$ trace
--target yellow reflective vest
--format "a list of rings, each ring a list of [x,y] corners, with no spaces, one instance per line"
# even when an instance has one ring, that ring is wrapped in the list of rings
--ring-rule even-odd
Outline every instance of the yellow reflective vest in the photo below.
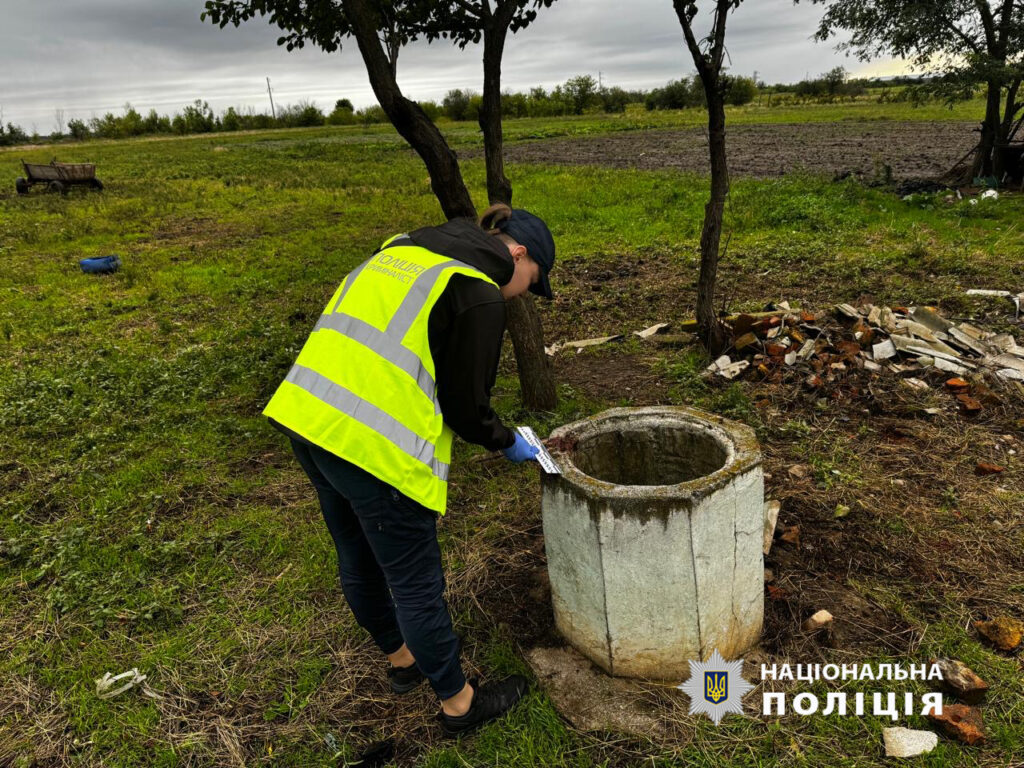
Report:
[[[428,339],[428,316],[453,275],[462,274],[498,285],[480,270],[415,245],[405,234],[388,239],[379,251],[347,275],[328,304],[287,375],[262,413],[314,444],[358,466],[428,508],[445,513],[453,431],[444,423],[436,391],[436,375]]]

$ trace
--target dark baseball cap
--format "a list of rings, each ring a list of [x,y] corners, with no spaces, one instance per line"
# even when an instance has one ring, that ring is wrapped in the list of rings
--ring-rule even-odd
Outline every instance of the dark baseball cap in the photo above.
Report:
[[[548,275],[555,262],[555,244],[552,234],[543,220],[523,209],[513,209],[510,217],[496,224],[499,229],[526,247],[529,256],[540,265],[540,278],[538,283],[530,286],[529,291],[549,299],[553,298]]]

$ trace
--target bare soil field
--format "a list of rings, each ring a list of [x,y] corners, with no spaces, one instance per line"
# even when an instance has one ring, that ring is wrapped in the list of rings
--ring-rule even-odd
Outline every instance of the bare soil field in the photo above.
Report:
[[[928,177],[944,172],[966,153],[976,141],[975,123],[965,122],[846,121],[826,123],[736,125],[727,129],[730,170],[733,175],[766,178],[801,170],[829,174],[849,172],[871,176],[887,163],[896,179]],[[590,165],[651,170],[670,168],[706,174],[708,165],[706,132],[705,128],[620,133],[594,137],[559,139],[510,144],[506,149],[508,162]],[[483,155],[480,150],[467,156]]]

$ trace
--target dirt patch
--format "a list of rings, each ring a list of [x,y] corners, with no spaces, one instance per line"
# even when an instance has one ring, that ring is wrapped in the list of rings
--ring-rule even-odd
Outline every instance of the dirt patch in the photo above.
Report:
[[[247,229],[209,217],[173,219],[164,223],[150,234],[150,239],[161,248],[173,246],[186,246],[192,251],[214,245],[236,244],[259,236],[258,228]]]
[[[625,402],[632,406],[651,405],[665,402],[669,396],[669,383],[655,369],[661,358],[654,355],[641,355],[622,353],[603,354],[595,351],[585,351],[578,354],[568,351],[557,355],[554,362],[557,380],[571,382],[571,386],[589,399],[614,403]]]
[[[896,179],[928,177],[945,172],[974,145],[976,123],[955,122],[840,121],[819,123],[738,125],[727,128],[730,171],[733,176],[774,177],[801,170],[831,175],[847,171],[872,177],[887,163]],[[588,165],[649,170],[676,169],[704,174],[708,173],[707,131],[702,128],[675,130],[641,131],[585,138],[558,139],[506,145],[506,160],[510,162]],[[480,151],[469,151],[466,156],[480,155]]]

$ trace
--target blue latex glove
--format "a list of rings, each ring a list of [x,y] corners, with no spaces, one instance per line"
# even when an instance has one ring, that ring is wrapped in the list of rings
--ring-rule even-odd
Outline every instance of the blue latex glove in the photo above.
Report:
[[[529,460],[533,460],[539,452],[538,448],[529,444],[517,431],[515,434],[515,443],[507,448],[502,450],[506,458],[515,463],[520,463]]]

